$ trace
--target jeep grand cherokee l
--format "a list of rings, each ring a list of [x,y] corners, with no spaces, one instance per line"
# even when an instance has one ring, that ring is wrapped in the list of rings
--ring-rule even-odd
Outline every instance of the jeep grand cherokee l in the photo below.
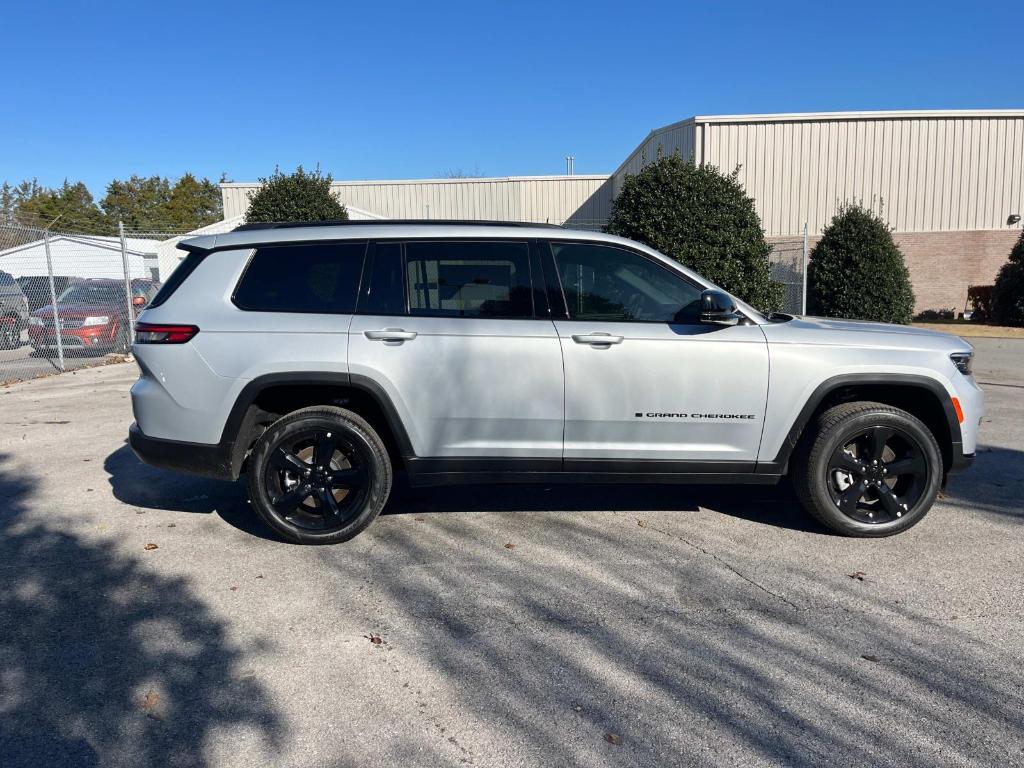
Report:
[[[772,484],[789,474],[807,511],[838,533],[879,537],[907,529],[926,515],[947,475],[972,460],[984,397],[971,376],[972,347],[954,336],[902,326],[762,314],[649,247],[617,237],[550,226],[440,222],[350,222],[327,225],[258,225],[182,242],[189,254],[139,319],[134,350],[142,374],[132,389],[131,445],[142,460],[155,465],[229,480],[246,473],[253,508],[280,536],[302,543],[342,542],[366,528],[387,502],[394,470],[404,470],[413,485],[489,481],[679,482]]]

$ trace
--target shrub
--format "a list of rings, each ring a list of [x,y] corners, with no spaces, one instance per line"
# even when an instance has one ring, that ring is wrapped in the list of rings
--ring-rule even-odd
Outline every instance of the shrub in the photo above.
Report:
[[[976,322],[986,322],[991,318],[992,312],[992,302],[994,286],[990,285],[984,286],[968,286],[968,301],[971,307],[971,321]]]
[[[737,180],[738,170],[726,176],[713,166],[698,166],[673,154],[646,166],[638,174],[627,176],[620,192],[614,201],[607,231],[645,244],[678,261],[756,307],[767,310],[780,309],[782,300],[782,286],[771,281],[768,258],[770,251],[752,200]]]
[[[260,178],[261,188],[250,195],[250,205],[245,217],[247,222],[291,222],[332,220],[349,218],[346,209],[330,191],[332,179],[330,175],[322,176],[318,169],[311,173],[306,173],[300,164],[293,174],[285,175],[276,168],[270,179]]]
[[[914,297],[903,255],[894,241],[889,227],[879,215],[861,205],[852,203],[843,205],[825,230],[810,255],[808,270],[809,313],[815,315],[908,324],[912,317]]]
[[[1024,232],[1023,232],[1011,251],[1008,262],[1002,266],[997,276],[992,295],[992,319],[996,324],[1011,326],[1024,326]]]

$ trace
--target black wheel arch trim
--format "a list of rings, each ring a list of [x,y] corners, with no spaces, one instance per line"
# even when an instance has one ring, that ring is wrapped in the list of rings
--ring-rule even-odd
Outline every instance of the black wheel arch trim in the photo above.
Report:
[[[947,472],[959,469],[968,464],[969,460],[965,461],[962,446],[962,431],[949,393],[939,381],[924,375],[910,374],[843,374],[832,377],[819,384],[805,403],[773,460],[757,462],[757,473],[778,474],[783,473],[790,458],[809,422],[825,398],[837,390],[854,385],[895,386],[926,389],[937,398],[945,414],[951,440],[950,448],[952,460]]]
[[[284,386],[331,385],[362,391],[374,400],[382,412],[404,458],[413,455],[411,442],[391,399],[383,388],[371,378],[356,374],[319,371],[292,372],[264,374],[249,381],[239,393],[222,430],[220,445],[231,445],[231,468],[232,480],[239,476],[249,446],[237,441],[240,434],[249,434],[255,418],[253,406],[261,392],[272,387]]]

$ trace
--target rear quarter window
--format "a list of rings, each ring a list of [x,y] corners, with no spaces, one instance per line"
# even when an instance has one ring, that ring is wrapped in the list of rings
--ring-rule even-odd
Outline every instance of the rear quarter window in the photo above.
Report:
[[[323,243],[265,246],[257,248],[237,286],[233,298],[235,305],[246,311],[345,314],[354,312],[366,245],[365,241],[339,243]]]

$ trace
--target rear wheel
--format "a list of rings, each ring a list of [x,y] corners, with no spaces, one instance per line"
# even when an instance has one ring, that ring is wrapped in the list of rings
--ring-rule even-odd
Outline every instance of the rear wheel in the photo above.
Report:
[[[874,537],[891,535],[907,529],[921,520],[933,504],[941,484],[943,465],[939,447],[931,431],[916,417],[898,408],[874,402],[856,402],[837,406],[823,413],[794,466],[794,484],[801,501],[810,514],[833,530],[851,536]]]
[[[370,425],[355,413],[337,407],[317,406],[296,411],[280,419],[267,430],[257,443],[251,456],[248,479],[251,500],[257,512],[269,526],[288,540],[298,543],[335,543],[348,540],[366,528],[383,508],[392,486],[392,468],[383,442]]]

